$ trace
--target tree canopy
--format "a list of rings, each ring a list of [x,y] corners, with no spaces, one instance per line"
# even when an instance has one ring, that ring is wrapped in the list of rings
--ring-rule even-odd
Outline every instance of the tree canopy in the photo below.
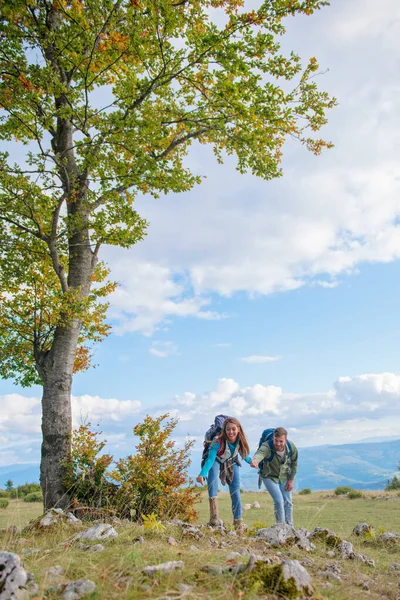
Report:
[[[296,138],[316,155],[329,144],[313,135],[326,121],[326,112],[336,101],[318,88],[313,77],[319,67],[314,57],[304,66],[297,54],[282,55],[278,39],[285,33],[284,18],[299,13],[308,14],[328,3],[320,0],[266,0],[255,10],[247,11],[245,1],[229,0],[6,0],[0,11],[0,69],[0,140],[18,143],[19,161],[12,163],[7,152],[0,155],[0,228],[2,240],[0,258],[0,374],[24,385],[40,382],[42,360],[51,349],[57,326],[67,327],[74,317],[81,326],[75,355],[74,370],[88,367],[87,343],[101,339],[109,330],[104,321],[106,304],[98,301],[112,290],[105,266],[97,262],[101,244],[129,247],[144,237],[146,225],[134,208],[136,194],[153,194],[187,191],[200,180],[182,162],[193,140],[212,145],[218,160],[223,160],[224,153],[237,155],[237,169],[250,172],[267,180],[279,176],[282,147],[288,137]]]

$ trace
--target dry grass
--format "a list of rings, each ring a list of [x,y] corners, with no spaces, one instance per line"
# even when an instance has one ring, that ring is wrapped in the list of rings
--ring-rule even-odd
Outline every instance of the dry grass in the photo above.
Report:
[[[33,572],[40,587],[39,599],[43,599],[46,588],[52,583],[83,578],[92,579],[98,586],[92,598],[130,600],[152,598],[177,600],[181,598],[231,600],[240,598],[251,600],[257,596],[238,588],[236,578],[230,574],[215,576],[201,572],[200,567],[211,563],[226,565],[226,555],[240,547],[249,547],[258,554],[277,555],[276,549],[265,548],[264,542],[241,538],[222,537],[207,529],[204,540],[183,539],[181,529],[169,527],[163,534],[142,531],[142,527],[131,524],[116,525],[119,536],[116,540],[104,541],[105,551],[100,553],[87,552],[67,543],[77,529],[69,526],[58,527],[50,532],[36,532],[24,531],[16,536],[8,533],[2,535],[0,549],[15,552],[23,557],[23,550],[32,549],[38,551],[22,558],[26,569]],[[297,549],[283,550],[280,556],[313,561],[307,568],[313,578],[316,591],[315,597],[335,600],[380,599],[400,600],[400,575],[388,570],[390,564],[400,562],[399,546],[383,547],[372,541],[366,542],[351,536],[354,524],[365,521],[383,530],[400,531],[400,497],[391,492],[389,500],[372,499],[379,494],[368,494],[366,499],[325,498],[323,493],[314,493],[308,496],[295,496],[295,526],[311,529],[317,526],[328,527],[354,544],[357,551],[367,554],[376,561],[376,569],[340,558],[330,559],[323,544],[319,544],[315,552],[309,554]],[[0,514],[2,525],[16,524],[20,526],[41,512],[41,505],[12,501],[7,509]],[[273,523],[271,500],[266,493],[243,493],[243,503],[250,503],[257,499],[263,508],[245,512],[245,520],[250,526],[256,521],[262,521],[268,526]],[[183,571],[150,579],[142,575],[142,567],[168,560],[183,560],[185,564]],[[317,574],[330,562],[335,562],[342,571],[342,582],[332,581],[329,588],[325,587],[327,580]],[[225,493],[220,496],[221,512],[227,523],[231,522],[229,495]],[[47,568],[60,564],[65,570],[64,576],[50,582],[46,574]],[[206,498],[200,506],[200,522],[206,522],[208,515],[208,504]],[[178,590],[181,583],[192,586],[191,592],[186,596]],[[172,535],[178,542],[178,546],[169,546],[166,538]],[[210,538],[226,544],[223,548],[216,547]],[[141,544],[135,540],[142,535],[145,543]],[[197,552],[189,548],[193,544],[199,548]],[[361,587],[369,582],[369,592]]]

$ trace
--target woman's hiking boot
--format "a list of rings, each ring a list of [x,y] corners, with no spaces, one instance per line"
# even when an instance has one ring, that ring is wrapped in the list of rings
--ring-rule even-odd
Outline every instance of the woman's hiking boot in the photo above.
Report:
[[[247,529],[247,527],[243,520],[244,519],[233,520],[233,526],[236,531],[239,535],[243,534]]]
[[[210,515],[210,519],[208,523],[208,525],[214,527],[218,527],[223,526],[223,521],[219,518],[218,511],[218,504],[217,499],[217,497],[209,498]]]

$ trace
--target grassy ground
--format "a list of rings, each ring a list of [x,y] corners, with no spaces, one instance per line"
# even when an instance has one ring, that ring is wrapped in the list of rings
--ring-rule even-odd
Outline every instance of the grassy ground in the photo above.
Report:
[[[26,530],[19,534],[3,533],[0,539],[0,549],[15,552],[21,556],[26,569],[34,574],[40,587],[38,598],[42,600],[48,585],[87,577],[96,583],[98,589],[91,598],[137,600],[146,598],[204,600],[211,598],[221,600],[269,598],[273,596],[258,596],[240,588],[237,579],[231,574],[215,576],[200,571],[200,567],[210,564],[226,565],[227,553],[246,547],[258,554],[273,556],[278,554],[275,549],[265,547],[265,542],[219,535],[207,529],[205,538],[199,541],[183,538],[181,528],[169,528],[163,533],[144,532],[142,527],[130,524],[116,526],[119,538],[104,542],[105,551],[100,553],[87,552],[68,542],[77,530],[70,527],[58,527],[50,532],[30,532]],[[376,561],[376,569],[339,558],[332,559],[327,556],[327,548],[321,543],[314,552],[309,554],[294,548],[283,550],[280,558],[289,557],[308,562],[307,569],[313,578],[316,593],[314,598],[332,600],[400,600],[400,574],[387,570],[391,563],[400,563],[399,546],[383,547],[373,541],[365,542],[351,535],[354,524],[365,521],[385,531],[400,531],[400,497],[392,493],[389,500],[374,499],[378,494],[367,493],[367,499],[327,498],[321,493],[314,493],[308,496],[294,496],[296,527],[312,529],[316,526],[328,527],[354,544],[357,551],[365,553]],[[267,526],[273,525],[272,502],[266,493],[244,492],[243,503],[259,502],[262,508],[249,510],[244,513],[246,523],[251,526],[255,522],[262,522]],[[41,505],[12,501],[7,510],[0,510],[0,528],[13,523],[20,526],[41,513]],[[184,560],[184,570],[150,579],[141,574],[143,566],[163,562],[169,560]],[[342,571],[342,582],[330,581],[331,587],[325,588],[327,581],[317,573],[329,563],[335,562]],[[230,503],[228,494],[220,494],[220,511],[227,524],[231,522]],[[46,574],[47,568],[59,564],[65,568],[65,575],[51,581]],[[208,517],[208,504],[206,497],[199,507],[199,522],[204,523]],[[183,594],[178,587],[182,583],[192,587],[188,594]],[[179,543],[175,546],[169,545],[166,538],[172,535]],[[144,544],[137,541],[139,536],[144,536]],[[222,542],[223,548],[215,545]],[[190,547],[195,544],[197,551]]]

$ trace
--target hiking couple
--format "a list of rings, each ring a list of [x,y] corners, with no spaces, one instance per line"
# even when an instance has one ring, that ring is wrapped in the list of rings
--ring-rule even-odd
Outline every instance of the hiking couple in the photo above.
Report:
[[[223,524],[218,515],[217,495],[218,491],[218,476],[223,484],[228,483],[231,498],[234,528],[240,531],[244,529],[240,491],[239,456],[253,468],[260,468],[259,488],[262,481],[273,500],[276,523],[283,522],[293,525],[292,493],[293,481],[297,471],[298,453],[294,444],[287,439],[287,431],[282,427],[265,430],[260,440],[259,447],[253,457],[250,456],[250,449],[246,436],[240,423],[237,419],[220,415],[215,418],[215,424],[207,431],[201,471],[196,480],[203,485],[206,478],[208,482],[208,491],[210,507],[210,525],[217,526]]]

